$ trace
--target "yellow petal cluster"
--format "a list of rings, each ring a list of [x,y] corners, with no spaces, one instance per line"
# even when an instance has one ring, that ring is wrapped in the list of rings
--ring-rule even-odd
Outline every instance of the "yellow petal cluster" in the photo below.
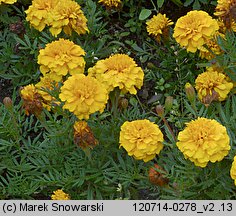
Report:
[[[119,87],[124,93],[129,92],[132,94],[136,94],[137,92],[136,88],[140,89],[142,87],[143,83],[144,73],[140,66],[139,68],[132,58],[125,54],[115,54],[111,56],[110,57],[103,60],[99,60],[94,67],[88,69],[88,73],[89,75],[94,77],[102,83],[103,83],[109,92],[113,90],[115,87]]]
[[[98,142],[94,136],[92,131],[90,127],[88,125],[86,121],[76,121],[74,125],[74,143],[79,146],[83,149],[88,148],[93,149],[98,143]]]
[[[204,118],[199,118],[190,122],[185,125],[187,125],[185,129],[179,133],[178,137],[178,141],[176,144],[179,149],[184,155],[185,158],[193,162],[197,166],[206,167],[209,161],[213,163],[217,161],[221,161],[228,153],[230,149],[230,140],[225,127],[219,123],[215,120]]]
[[[205,44],[208,39],[212,37],[219,28],[217,21],[212,18],[207,12],[203,11],[191,11],[186,14],[188,15],[183,16],[178,19],[174,28],[174,32],[173,36],[180,45],[180,46],[184,47],[190,52],[195,52]]]
[[[99,3],[101,3],[108,8],[116,8],[120,6],[122,2],[120,1],[122,0],[99,0]]]
[[[157,41],[159,42],[161,40],[161,36],[162,36],[166,39],[169,35],[169,26],[173,25],[174,23],[166,17],[166,14],[164,14],[158,13],[158,14],[154,16],[149,20],[146,23],[147,27],[146,27],[148,34],[154,36]]]
[[[82,74],[76,74],[71,76],[66,80],[61,88],[61,92],[59,96],[60,100],[65,101],[63,108],[68,110],[76,115],[78,119],[88,119],[90,114],[94,113],[98,111],[103,112],[108,99],[108,93],[101,83],[94,78],[86,76]]]
[[[41,31],[48,25],[51,20],[51,13],[53,12],[53,8],[55,7],[59,0],[33,0],[31,5],[29,7],[25,12],[27,16],[26,15],[26,20],[36,29],[40,31]]]
[[[87,25],[87,20],[80,6],[76,1],[72,0],[33,0],[31,6],[25,11],[27,15],[26,20],[29,21],[32,26],[37,30],[41,31],[47,26],[51,27],[49,29],[53,36],[57,36],[62,30],[68,35],[71,35],[73,30],[79,34],[84,34],[89,31]]]
[[[233,83],[229,81],[227,81],[227,77],[216,69],[215,68],[209,67],[206,71],[198,75],[198,76],[195,81],[195,87],[197,91],[199,99],[204,103],[212,97],[214,97],[213,100],[217,100],[221,101],[225,100],[228,94],[231,90],[233,87]]]
[[[84,34],[89,31],[87,25],[87,20],[80,6],[76,1],[70,0],[60,0],[56,6],[55,7],[52,13],[52,19],[50,23],[48,24],[52,27],[49,29],[53,36],[57,36],[62,30],[68,35],[71,35],[73,30],[79,34]]]
[[[13,4],[18,1],[16,0],[0,0],[0,6],[2,3],[9,4]]]
[[[230,171],[230,175],[231,177],[234,181],[235,187],[236,185],[236,157],[235,155]]]
[[[69,194],[65,193],[63,190],[59,189],[55,191],[54,191],[52,195],[51,194],[51,199],[54,200],[70,200],[70,198]]]
[[[42,112],[43,106],[42,102],[42,98],[37,89],[33,84],[29,84],[29,85],[23,87],[20,91],[21,98],[23,99],[23,107],[25,111],[26,115],[34,114],[34,115],[38,116]]]
[[[53,79],[56,81],[60,81],[62,77],[68,74],[68,73],[72,74],[83,73],[84,71],[85,66],[85,62],[84,58],[85,52],[80,46],[75,44],[71,41],[60,38],[59,40],[51,42],[52,43],[47,44],[45,48],[40,50],[39,52],[38,59],[38,63],[40,66],[40,70],[44,76],[48,75],[49,74],[51,79]]]
[[[229,14],[233,11],[231,11],[236,5],[236,0],[218,0],[217,2],[217,6],[216,6],[214,15],[219,17],[223,18],[231,16],[231,14]]]
[[[164,146],[162,142],[164,141],[162,132],[156,124],[146,119],[142,120],[137,120],[130,122],[126,121],[121,127],[120,136],[120,147],[122,147],[127,151],[129,156],[133,156],[134,158],[138,160],[142,160],[145,162],[149,161],[155,158],[156,154],[159,154],[161,150],[162,150]]]

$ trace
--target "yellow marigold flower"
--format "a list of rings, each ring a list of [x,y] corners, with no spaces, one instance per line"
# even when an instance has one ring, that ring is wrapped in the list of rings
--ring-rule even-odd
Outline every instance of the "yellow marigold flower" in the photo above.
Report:
[[[33,114],[36,116],[39,116],[42,111],[43,107],[42,102],[42,98],[37,89],[34,85],[30,84],[22,88],[20,91],[21,98],[23,99],[23,107],[25,110],[26,115]]]
[[[42,96],[43,102],[43,106],[48,110],[49,110],[52,108],[50,107],[59,103],[55,97],[51,96],[49,92],[53,90],[53,89],[58,87],[58,83],[57,83],[49,76],[44,76],[46,77],[41,77],[40,80],[35,86],[38,90],[38,93]]]
[[[117,8],[121,5],[121,2],[122,4],[121,0],[99,0],[99,3],[101,3],[108,8],[114,8],[112,7]]]
[[[158,126],[154,123],[153,123],[146,119],[142,120],[137,120],[130,122],[126,121],[121,127],[120,136],[120,147],[122,146],[127,151],[129,156],[133,156],[134,158],[138,160],[142,160],[145,162],[149,161],[155,158],[156,154],[159,154],[161,150],[162,150],[164,146],[162,142],[164,141],[162,132],[161,131]]]
[[[234,180],[234,184],[236,185],[236,157],[235,155],[230,171],[230,175],[233,180]]]
[[[144,73],[142,69],[138,67],[134,60],[132,58],[125,54],[115,54],[111,56],[110,57],[103,60],[99,60],[94,67],[88,69],[88,74],[97,78],[108,90],[108,91],[112,91],[115,87],[119,87],[124,93],[129,91],[132,95],[137,93],[136,86],[139,90],[143,84]]]
[[[230,140],[225,127],[223,126],[215,120],[204,118],[199,118],[186,124],[188,126],[184,130],[179,133],[178,137],[178,141],[176,144],[179,149],[184,155],[185,158],[193,162],[196,166],[205,167],[209,161],[213,163],[217,161],[221,161],[228,153],[230,149]]]
[[[225,100],[228,94],[231,90],[233,87],[233,83],[228,81],[227,82],[227,77],[222,73],[218,72],[216,69],[212,68],[208,68],[206,72],[199,74],[195,81],[196,86],[195,87],[198,93],[198,96],[201,101],[205,104],[210,104],[213,100],[217,100],[221,101]]]
[[[69,194],[68,194],[64,192],[62,191],[64,190],[59,189],[55,191],[54,191],[52,195],[51,194],[51,199],[54,200],[70,200],[70,198]]]
[[[53,36],[56,36],[63,30],[67,35],[71,35],[73,30],[79,34],[84,34],[89,31],[87,25],[87,20],[80,6],[76,1],[70,0],[60,0],[53,10],[52,13],[52,19],[50,23],[48,24],[52,27],[49,29]]]
[[[38,64],[40,64],[40,70],[44,76],[50,73],[50,77],[54,79],[56,81],[60,81],[63,76],[67,75],[67,73],[74,74],[79,73],[83,73],[84,71],[85,66],[85,62],[84,58],[85,52],[80,46],[75,44],[71,41],[60,38],[59,40],[51,42],[52,43],[47,44],[45,48],[40,50],[39,53],[38,60]]]
[[[88,125],[86,121],[76,121],[74,125],[74,143],[79,146],[83,149],[88,148],[93,149],[98,143],[98,142],[94,136],[92,131],[90,127]]]
[[[213,14],[215,15],[222,19],[226,27],[226,28],[231,29],[232,22],[236,19],[236,0],[218,0],[217,3],[217,5],[215,9],[216,12]]]
[[[162,35],[164,39],[165,39],[169,37],[169,26],[173,25],[174,23],[166,17],[166,14],[164,14],[158,13],[158,14],[154,16],[149,20],[146,22],[147,28],[146,26],[148,34],[154,36],[157,41],[160,42],[161,38]]]
[[[97,111],[103,112],[108,99],[108,93],[104,86],[98,81],[92,77],[88,77],[82,74],[75,74],[70,77],[66,80],[61,88],[61,92],[59,96],[60,100],[65,101],[64,109],[67,109],[72,112],[76,115],[78,119],[88,119],[90,114],[94,113]]]
[[[0,0],[0,6],[2,3],[9,4],[13,4],[18,1],[16,0]]]
[[[217,21],[213,19],[212,18],[207,12],[201,11],[191,11],[186,14],[188,15],[183,16],[178,19],[174,28],[174,32],[173,36],[176,40],[182,47],[186,47],[187,51],[192,52],[196,52],[196,50],[200,48],[205,44],[208,39],[212,37],[219,28]]]
[[[27,22],[28,20],[32,26],[36,29],[40,31],[42,31],[45,27],[45,26],[49,24],[51,17],[51,13],[53,9],[58,2],[58,0],[33,0],[31,5],[29,7],[25,12],[27,14],[26,18]]]

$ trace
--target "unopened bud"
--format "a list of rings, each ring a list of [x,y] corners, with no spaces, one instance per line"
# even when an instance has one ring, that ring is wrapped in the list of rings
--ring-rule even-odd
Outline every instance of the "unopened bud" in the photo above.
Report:
[[[164,116],[164,107],[161,105],[157,105],[156,108],[156,113],[157,113],[159,117],[163,118]]]
[[[186,83],[185,85],[185,89],[186,95],[189,101],[192,103],[195,101],[196,95],[195,91],[193,87],[190,83]]]
[[[165,101],[165,105],[164,105],[166,112],[169,112],[171,109],[173,105],[173,97],[171,96],[167,96]]]
[[[128,100],[125,98],[121,98],[120,101],[120,106],[122,109],[126,109],[128,106]]]
[[[3,100],[3,104],[4,104],[7,109],[8,107],[8,109],[12,107],[12,101],[10,97],[5,97]]]

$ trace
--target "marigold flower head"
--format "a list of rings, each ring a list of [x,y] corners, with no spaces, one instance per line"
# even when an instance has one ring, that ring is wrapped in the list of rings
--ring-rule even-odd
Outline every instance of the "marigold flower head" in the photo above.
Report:
[[[134,60],[132,58],[125,54],[115,54],[111,56],[110,57],[103,60],[99,60],[94,67],[88,69],[88,74],[95,77],[107,88],[109,92],[113,90],[116,87],[120,87],[118,88],[122,90],[122,92],[130,92],[131,94],[135,94],[137,93],[136,86],[139,90],[143,84],[144,73],[142,69],[138,67]]]
[[[39,116],[42,111],[43,107],[42,102],[42,98],[37,89],[34,85],[30,84],[22,88],[20,91],[21,98],[23,99],[23,106],[25,110],[26,115],[33,114],[36,116]]]
[[[191,52],[195,52],[205,44],[208,39],[212,37],[219,28],[217,21],[212,18],[207,12],[201,11],[191,11],[186,14],[188,15],[183,16],[178,19],[174,28],[174,32],[173,36],[176,40],[182,47],[186,47],[187,51]]]
[[[201,101],[206,105],[211,103],[212,101],[217,100],[221,101],[225,100],[228,94],[231,90],[233,87],[233,83],[229,81],[227,81],[227,77],[222,73],[219,72],[214,68],[209,67],[206,72],[199,74],[195,81],[196,86],[195,87],[198,93],[198,96]]]
[[[70,0],[60,0],[56,6],[54,8],[51,14],[52,16],[51,22],[49,23],[50,27],[50,29],[49,29],[53,36],[57,36],[62,30],[68,35],[71,35],[73,30],[79,35],[84,34],[89,31],[87,25],[87,20],[80,6],[76,1]]]
[[[94,136],[92,131],[90,127],[88,125],[86,121],[76,121],[74,125],[74,143],[79,146],[83,149],[88,148],[93,149],[98,143],[98,142]]]
[[[59,40],[51,42],[52,43],[47,44],[45,48],[40,50],[39,52],[38,59],[38,64],[40,64],[40,70],[44,76],[50,73],[50,77],[56,81],[60,81],[61,80],[63,76],[67,75],[67,73],[74,74],[79,73],[83,73],[84,71],[85,66],[85,62],[84,58],[85,52],[80,46],[75,44],[71,41],[60,38]]]
[[[168,178],[164,177],[163,173],[156,170],[157,169],[162,170],[160,171],[166,172],[163,169],[163,168],[156,164],[155,163],[153,168],[152,166],[149,170],[149,180],[152,184],[156,185],[163,186],[167,184],[168,184],[169,181]]]
[[[233,161],[230,171],[230,175],[231,177],[234,181],[235,187],[236,185],[236,155],[233,160]]]
[[[158,126],[154,123],[153,123],[146,119],[142,120],[137,120],[130,122],[126,121],[121,127],[120,136],[120,147],[124,147],[124,148],[128,153],[129,156],[133,156],[134,158],[138,160],[142,160],[145,162],[149,161],[155,158],[156,154],[159,154],[161,150],[162,150],[164,146],[162,142],[164,141],[162,132],[161,131]]]
[[[225,127],[219,123],[215,120],[204,118],[199,118],[188,123],[186,123],[187,127],[179,133],[178,137],[178,141],[176,144],[179,149],[184,155],[185,158],[193,162],[196,166],[205,167],[209,161],[213,163],[217,161],[221,161],[228,153],[230,149],[230,140]]]
[[[226,27],[226,28],[230,29],[232,25],[232,23],[236,18],[236,0],[218,0],[217,2],[217,6],[216,6],[214,15],[217,16],[222,19]]]
[[[53,191],[53,195],[52,193],[51,198],[53,200],[70,200],[70,198],[69,194],[68,194],[64,192],[62,191],[64,190],[59,189],[55,191]]]
[[[16,0],[0,0],[0,6],[2,3],[9,4],[13,4],[18,1]]]
[[[56,98],[51,95],[48,91],[51,91],[58,87],[58,83],[57,83],[49,76],[44,76],[46,77],[41,77],[40,80],[35,86],[38,90],[38,93],[42,96],[43,102],[43,106],[48,110],[49,110],[52,108],[50,107],[59,103]]]
[[[120,7],[121,3],[122,3],[121,0],[99,0],[99,3],[101,3],[108,8],[116,8]]]
[[[76,115],[78,119],[88,119],[90,114],[94,113],[97,111],[103,112],[108,99],[108,93],[104,86],[98,81],[95,78],[86,76],[82,74],[75,74],[70,77],[66,80],[61,88],[61,92],[59,96],[60,100],[65,101],[63,108],[68,110]]]
[[[154,16],[149,20],[146,22],[147,28],[146,26],[148,34],[154,36],[157,41],[160,42],[161,38],[162,35],[164,39],[165,39],[169,37],[169,26],[173,25],[174,23],[170,20],[167,18],[165,14],[158,13],[158,14]]]
[[[51,19],[51,12],[58,2],[58,0],[33,0],[31,5],[29,7],[25,12],[27,16],[26,15],[26,20],[30,22],[31,26],[40,31],[42,31],[49,23]]]

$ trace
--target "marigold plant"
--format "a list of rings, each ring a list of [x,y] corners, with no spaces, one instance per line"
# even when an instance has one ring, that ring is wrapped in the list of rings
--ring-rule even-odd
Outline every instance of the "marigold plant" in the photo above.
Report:
[[[54,200],[70,200],[70,198],[69,194],[65,193],[63,190],[59,189],[55,191],[54,190],[52,196],[51,194],[51,199]]]
[[[66,80],[61,88],[61,92],[59,96],[60,99],[65,102],[63,108],[68,110],[76,115],[78,119],[88,119],[90,114],[94,113],[97,111],[103,112],[107,102],[108,98],[108,93],[104,86],[98,81],[95,78],[86,76],[82,74],[75,74],[70,77]]]
[[[38,64],[40,64],[40,70],[44,76],[50,75],[50,78],[56,81],[60,81],[61,80],[63,76],[67,75],[68,73],[72,74],[83,73],[84,71],[85,66],[85,62],[84,58],[85,52],[80,46],[75,44],[71,41],[60,38],[59,40],[51,42],[52,43],[47,44],[45,48],[40,50],[39,52],[38,59]]]
[[[58,0],[33,0],[32,3],[29,7],[25,12],[27,16],[26,15],[26,20],[30,22],[31,26],[40,31],[41,31],[50,23],[51,19],[51,14],[54,8],[58,2]]]
[[[198,75],[198,76],[195,81],[196,86],[195,87],[197,91],[199,99],[205,104],[210,104],[212,101],[217,100],[221,101],[225,100],[228,94],[231,90],[233,87],[233,83],[227,80],[227,76],[222,73],[211,67],[204,72]]]
[[[165,14],[158,13],[158,14],[154,16],[149,20],[146,23],[147,27],[146,27],[148,34],[154,36],[155,39],[159,42],[160,42],[162,36],[165,40],[166,39],[169,37],[169,26],[173,25],[174,23],[170,20],[167,18]]]
[[[233,160],[233,161],[230,171],[230,175],[231,177],[234,181],[235,187],[236,185],[236,155]]]
[[[179,149],[184,155],[185,158],[193,162],[197,166],[206,167],[209,162],[215,163],[217,161],[221,161],[228,153],[230,149],[230,139],[227,133],[226,128],[215,120],[201,117],[188,123],[186,123],[186,128],[178,134],[178,141],[176,144]]]
[[[18,1],[16,0],[0,0],[0,5],[4,3],[7,4],[13,4]]]
[[[87,25],[87,19],[82,11],[80,6],[76,1],[70,0],[60,0],[56,6],[54,8],[52,12],[52,18],[50,22],[49,21],[50,28],[51,29],[49,29],[53,36],[57,36],[62,30],[68,35],[71,35],[73,30],[79,35],[84,34],[89,31]]]
[[[88,73],[89,75],[97,78],[100,82],[104,84],[108,91],[112,91],[115,87],[119,87],[123,93],[129,92],[132,94],[136,94],[137,92],[136,88],[140,89],[143,85],[144,73],[140,66],[139,68],[132,58],[125,54],[115,54],[111,56],[110,57],[103,60],[99,60],[94,67],[88,69]]]
[[[121,127],[120,136],[120,147],[122,147],[127,151],[129,156],[133,156],[134,158],[138,160],[142,160],[145,162],[149,161],[155,158],[156,154],[159,154],[161,150],[162,150],[164,146],[162,142],[164,141],[162,132],[156,124],[146,119],[142,120],[137,120],[130,122],[126,121]]]
[[[190,11],[186,15],[179,18],[176,23],[174,28],[174,32],[173,36],[180,45],[180,46],[184,47],[190,52],[195,52],[204,45],[207,41],[207,40],[211,38],[219,28],[217,21],[212,18],[207,12],[203,11]]]

